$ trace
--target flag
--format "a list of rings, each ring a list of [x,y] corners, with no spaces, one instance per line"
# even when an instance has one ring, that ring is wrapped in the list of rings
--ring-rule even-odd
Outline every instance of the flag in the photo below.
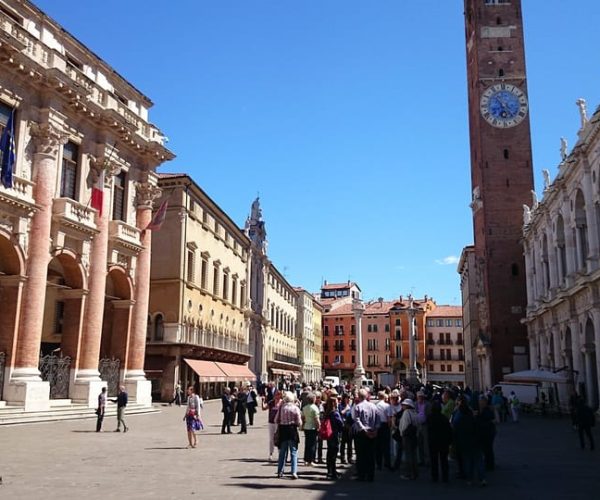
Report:
[[[13,188],[13,171],[15,160],[14,120],[14,109],[10,115],[5,128],[0,139],[1,168],[0,171],[1,181],[4,186],[8,188]]]
[[[151,221],[145,229],[145,230],[158,231],[161,227],[166,217],[166,213],[168,205],[168,199],[165,199],[161,204],[158,209]]]
[[[100,216],[102,216],[103,199],[105,178],[105,170],[103,166],[92,188],[91,206],[98,211]]]

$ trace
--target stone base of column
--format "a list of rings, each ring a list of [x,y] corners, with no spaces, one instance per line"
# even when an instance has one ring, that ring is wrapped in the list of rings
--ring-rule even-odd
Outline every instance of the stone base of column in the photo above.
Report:
[[[140,405],[149,407],[152,406],[152,386],[151,381],[145,379],[145,375],[142,369],[138,371],[128,371],[125,378],[124,384],[130,400]]]
[[[36,368],[16,368],[9,374],[7,368],[5,376],[9,376],[9,381],[5,388],[3,396],[8,405],[15,406],[23,406],[26,412],[37,411],[47,411],[50,407],[50,387],[49,382],[41,380],[39,372]]]
[[[107,382],[100,379],[99,372],[96,370],[91,369],[87,370],[71,371],[70,396],[74,403],[75,402],[84,404],[90,408],[96,408],[98,404],[98,397],[101,392],[103,387],[107,387]]]
[[[418,370],[414,369],[408,370],[406,382],[407,381],[410,385],[417,385],[421,383],[421,382]]]
[[[366,379],[365,372],[364,368],[360,367],[357,367],[354,371],[353,383],[360,389],[361,387],[362,389],[362,381]]]

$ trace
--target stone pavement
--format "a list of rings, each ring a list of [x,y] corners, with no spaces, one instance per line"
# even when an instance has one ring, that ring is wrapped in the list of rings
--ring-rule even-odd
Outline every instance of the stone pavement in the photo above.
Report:
[[[264,498],[317,500],[370,497],[378,500],[403,496],[423,498],[558,499],[585,499],[600,498],[600,452],[580,451],[576,435],[566,419],[527,418],[518,424],[500,425],[497,446],[498,470],[488,475],[487,488],[469,487],[456,479],[447,484],[430,484],[427,470],[422,467],[418,481],[405,482],[399,479],[399,473],[379,472],[374,483],[358,483],[351,480],[349,467],[341,470],[345,477],[335,483],[325,480],[325,465],[312,468],[299,467],[300,480],[276,479],[276,464],[267,462],[268,440],[265,412],[258,412],[256,425],[245,435],[220,435],[220,405],[217,400],[206,403],[204,418],[207,428],[199,434],[199,449],[188,449],[182,407],[161,407],[161,413],[128,417],[131,432],[114,434],[115,418],[105,420],[105,432],[94,433],[94,420],[73,421],[6,427],[0,428],[0,499],[96,499],[112,497],[126,499],[216,499],[240,495],[246,500]]]

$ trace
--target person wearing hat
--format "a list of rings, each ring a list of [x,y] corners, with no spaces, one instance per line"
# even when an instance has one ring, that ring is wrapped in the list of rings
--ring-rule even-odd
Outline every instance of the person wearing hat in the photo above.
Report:
[[[402,440],[403,451],[405,455],[406,469],[401,478],[407,480],[415,480],[418,476],[417,453],[417,436],[419,423],[418,419],[418,415],[415,409],[415,405],[412,399],[404,399],[401,404],[404,411],[400,420],[399,429]]]

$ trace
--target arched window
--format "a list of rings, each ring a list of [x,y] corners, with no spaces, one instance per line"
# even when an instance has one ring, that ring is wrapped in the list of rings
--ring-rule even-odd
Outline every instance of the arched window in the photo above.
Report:
[[[585,200],[582,191],[578,189],[575,201],[575,214],[577,246],[578,266],[579,270],[585,268],[588,254],[588,232],[585,208]]]
[[[556,224],[556,241],[558,253],[557,264],[557,270],[560,283],[564,282],[565,278],[568,273],[567,265],[566,242],[564,224],[563,216],[559,215]]]
[[[154,340],[157,341],[163,341],[164,339],[164,321],[163,316],[162,314],[158,314],[155,319],[154,336]]]

